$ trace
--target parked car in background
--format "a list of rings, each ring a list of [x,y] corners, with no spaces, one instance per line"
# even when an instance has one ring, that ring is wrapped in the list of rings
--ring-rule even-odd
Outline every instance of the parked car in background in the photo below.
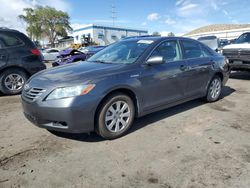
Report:
[[[49,49],[47,49],[42,51],[43,58],[45,62],[51,62],[57,60],[57,56],[59,56],[59,52],[60,50],[53,48]]]
[[[86,53],[86,58],[88,58],[92,56],[93,55],[106,47],[107,46],[87,46],[89,47],[84,47],[77,49],[80,51],[84,53],[85,55]]]
[[[242,34],[233,44],[228,45],[223,48],[223,55],[226,56],[229,60],[230,65],[232,70],[241,71],[250,71],[250,32]]]
[[[219,45],[219,39],[215,36],[203,36],[205,37],[201,37],[197,39],[199,41],[206,45],[215,51],[218,51]]]
[[[206,45],[215,51],[221,54],[222,54],[222,50],[225,45],[229,44],[229,41],[225,39],[220,39],[215,36],[203,36],[205,37],[201,37],[197,39],[199,41]]]
[[[73,64],[52,69],[39,73],[30,80],[22,94],[22,101],[24,113],[27,119],[39,127],[54,131],[77,133],[96,131],[101,136],[107,139],[113,139],[123,135],[132,126],[134,118],[138,117],[163,109],[191,100],[203,97],[209,102],[213,102],[219,99],[223,86],[227,82],[229,75],[228,65],[224,56],[220,55],[196,40],[178,37],[145,37],[125,40],[112,44],[94,55],[85,62]]]
[[[84,61],[86,58],[86,54],[85,54],[82,52],[78,50],[72,49],[67,49],[59,52],[58,60],[57,60],[54,62],[52,64],[53,67],[57,66],[64,65],[80,61]]]
[[[35,45],[27,36],[22,33],[18,31],[5,28],[0,28],[0,92],[8,95],[17,94],[21,92],[28,78],[32,75],[46,68],[46,67],[42,61],[42,57],[40,52]]]

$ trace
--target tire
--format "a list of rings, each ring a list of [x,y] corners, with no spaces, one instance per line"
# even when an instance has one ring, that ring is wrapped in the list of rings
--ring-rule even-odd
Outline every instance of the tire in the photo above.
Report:
[[[135,117],[135,107],[133,102],[131,98],[128,96],[122,93],[116,93],[111,95],[106,99],[104,100],[98,109],[97,115],[96,118],[96,127],[95,129],[97,133],[98,134],[102,137],[106,139],[114,139],[123,136],[132,125]]]
[[[13,95],[21,93],[22,90],[28,78],[27,74],[23,71],[18,69],[7,69],[7,70],[2,73],[1,72],[0,79],[0,90],[3,94],[8,95]]]
[[[207,102],[214,102],[218,100],[219,100],[222,90],[222,82],[220,77],[219,76],[215,76],[210,82],[209,86],[208,86],[206,98],[205,98]]]

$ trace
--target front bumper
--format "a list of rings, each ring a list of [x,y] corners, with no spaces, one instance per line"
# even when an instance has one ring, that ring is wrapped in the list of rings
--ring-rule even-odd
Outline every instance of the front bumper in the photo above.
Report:
[[[61,132],[75,133],[79,133],[90,132],[94,130],[94,124],[95,112],[98,104],[97,103],[98,100],[94,97],[85,95],[87,96],[79,96],[81,97],[63,99],[47,101],[38,101],[32,102],[26,101],[24,97],[22,97],[22,104],[25,117],[31,122],[38,127]]]
[[[233,61],[230,61],[230,65],[229,63],[231,70],[249,70],[250,72],[250,61],[248,62],[244,62],[241,64],[234,64]]]

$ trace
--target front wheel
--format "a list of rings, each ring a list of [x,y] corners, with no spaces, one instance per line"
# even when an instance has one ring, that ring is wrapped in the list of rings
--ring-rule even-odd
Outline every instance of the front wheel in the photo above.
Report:
[[[211,81],[208,88],[207,93],[206,100],[209,102],[214,102],[218,100],[221,94],[222,90],[222,82],[220,77],[219,76],[215,76]]]
[[[114,139],[119,137],[125,134],[126,131],[130,128],[133,123],[133,122],[135,115],[135,109],[134,104],[131,98],[128,96],[121,93],[117,93],[108,97],[102,104],[99,108],[96,119],[96,132],[102,137],[106,139]]]

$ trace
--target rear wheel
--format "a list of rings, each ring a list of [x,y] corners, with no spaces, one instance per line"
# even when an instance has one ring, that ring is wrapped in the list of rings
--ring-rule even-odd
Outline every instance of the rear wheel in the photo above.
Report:
[[[0,75],[0,91],[4,94],[8,95],[12,95],[19,94],[22,90],[28,78],[27,74],[23,71],[18,69],[9,69],[5,71]]]
[[[208,88],[207,93],[206,100],[209,102],[214,102],[218,100],[221,94],[222,90],[222,82],[220,77],[219,76],[215,76],[211,81]]]
[[[125,134],[125,133],[131,126],[133,122],[135,115],[135,109],[134,104],[131,98],[128,96],[121,93],[116,93],[107,98],[102,104],[99,108],[99,110],[96,119],[97,126],[96,127],[96,132],[102,137],[108,139],[114,139],[119,137]]]

